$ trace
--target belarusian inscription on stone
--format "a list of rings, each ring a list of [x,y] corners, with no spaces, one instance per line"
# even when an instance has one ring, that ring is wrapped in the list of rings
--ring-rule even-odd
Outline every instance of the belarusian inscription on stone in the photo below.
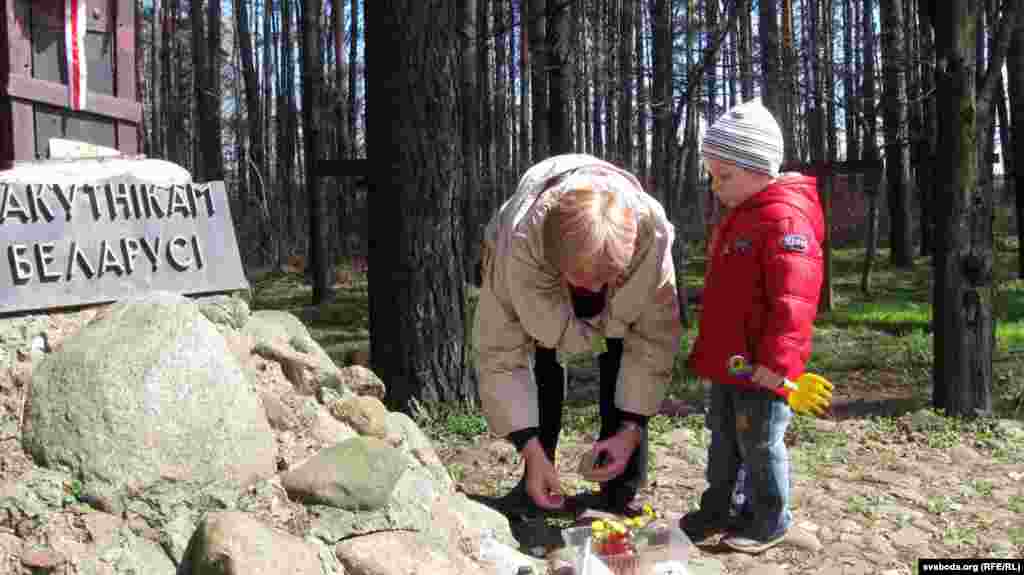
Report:
[[[114,301],[128,296],[157,289],[190,294],[247,289],[223,182],[155,185],[129,180],[90,184],[0,183],[0,313]]]

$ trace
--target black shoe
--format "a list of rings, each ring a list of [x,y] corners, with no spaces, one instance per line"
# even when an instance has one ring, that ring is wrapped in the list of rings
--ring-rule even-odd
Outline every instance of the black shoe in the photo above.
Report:
[[[698,510],[686,513],[679,521],[679,527],[695,545],[700,544],[712,536],[730,530],[736,522],[727,514],[711,514]]]

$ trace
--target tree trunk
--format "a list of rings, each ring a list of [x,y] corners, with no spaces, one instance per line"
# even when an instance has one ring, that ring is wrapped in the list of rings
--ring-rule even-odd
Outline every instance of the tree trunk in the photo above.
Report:
[[[938,72],[935,65],[936,58],[933,39],[934,34],[929,2],[918,4],[921,38],[921,53],[923,69],[921,76],[923,93],[932,94],[925,101],[922,111],[924,119],[922,123],[923,137],[922,148],[917,180],[921,209],[921,235],[920,256],[932,256],[935,230],[935,220],[933,214],[935,191],[935,176],[938,146],[938,119],[935,89]]]
[[[606,33],[601,16],[603,12],[600,2],[590,3],[591,8],[592,28],[594,38],[593,43],[595,47],[593,60],[591,64],[592,102],[592,120],[593,143],[592,154],[599,157],[605,157],[606,151],[604,132],[604,92],[606,68],[604,62],[607,53],[605,42]]]
[[[367,81],[368,155],[381,170],[375,171],[370,180],[371,217],[379,223],[372,227],[369,279],[372,369],[387,383],[387,402],[392,409],[411,411],[416,401],[473,401],[475,392],[468,368],[461,259],[456,252],[460,244],[459,189],[460,144],[457,94],[458,68],[457,3],[383,0],[367,3]]]
[[[519,5],[520,13],[520,64],[519,85],[520,89],[519,122],[519,139],[520,143],[519,158],[519,174],[524,173],[531,163],[532,154],[530,148],[531,137],[530,128],[530,113],[532,109],[530,101],[531,86],[530,59],[530,38],[528,22],[529,14],[528,1],[520,1]]]
[[[357,73],[357,47],[359,35],[358,15],[360,2],[356,0],[351,0],[350,9],[351,26],[349,52],[349,93],[350,105],[348,111],[349,132],[354,148],[358,140],[357,135],[358,122]],[[353,148],[353,158],[357,155]]]
[[[762,97],[763,104],[771,111],[781,125],[784,111],[782,105],[783,87],[779,85],[780,73],[780,48],[778,24],[778,0],[759,0],[759,34],[761,43]]]
[[[551,155],[565,154],[572,151],[569,99],[572,93],[572,66],[569,57],[569,17],[567,5],[559,5],[553,0],[547,3],[546,26],[546,45],[548,57],[548,68],[549,72],[547,76],[549,97],[548,120],[549,130],[549,149]]]
[[[605,159],[621,164],[621,150],[618,139],[618,122],[619,112],[617,83],[619,80],[616,65],[617,46],[621,39],[618,28],[619,19],[616,4],[619,0],[603,0],[597,4],[601,7],[603,22],[603,38],[604,48],[602,52],[603,72],[602,77],[604,81],[602,88],[605,100],[604,104],[605,146],[606,144]]]
[[[875,38],[873,22],[875,0],[863,0],[862,19],[863,33],[863,74],[862,103],[864,115],[862,158],[866,166],[878,161],[875,87],[874,44]],[[863,190],[868,200],[867,228],[864,267],[862,272],[861,291],[867,295],[871,291],[871,276],[877,250],[878,210],[879,180],[872,174],[864,178]]]
[[[919,197],[920,193],[916,188],[921,168],[921,160],[924,155],[925,141],[923,119],[923,107],[921,93],[921,69],[920,36],[917,15],[918,0],[903,0],[904,44],[904,59],[906,71],[908,128],[908,171],[907,203],[913,205],[915,197]],[[913,244],[913,212],[909,234]]]
[[[716,99],[717,97],[717,78],[719,73],[718,68],[719,54],[706,53],[704,57],[707,59],[705,67],[706,100],[707,103],[705,119],[709,127],[717,118],[718,114]],[[717,28],[719,15],[718,3],[714,1],[709,1],[705,3],[705,29],[709,31],[713,31]]]
[[[494,37],[495,45],[495,83],[493,97],[493,134],[495,145],[494,176],[495,180],[492,186],[488,206],[495,209],[501,203],[505,193],[512,184],[509,119],[508,89],[515,84],[508,78],[511,68],[509,64],[509,40],[512,36],[508,7],[505,0],[498,0],[493,3],[495,28],[503,31]],[[486,221],[481,221],[478,225],[485,225]]]
[[[634,4],[635,42],[635,51],[633,63],[635,67],[636,87],[636,148],[636,167],[635,172],[640,181],[646,183],[648,179],[647,137],[648,133],[647,122],[647,105],[650,101],[647,95],[645,76],[644,25],[644,1],[631,2]]]
[[[203,10],[204,4],[202,0],[196,0],[190,5],[192,60],[192,82],[194,106],[193,120],[191,124],[193,137],[192,148],[192,176],[199,181],[208,181],[205,160],[203,156],[206,151],[205,141],[210,132],[203,125],[204,121],[208,116],[206,109],[210,102],[205,96],[206,89],[204,85],[208,78],[206,71],[206,58],[207,52],[204,43],[205,36],[203,18]]]
[[[463,217],[466,227],[464,252],[466,256],[465,263],[466,281],[476,283],[476,272],[479,262],[482,233],[478,233],[477,218],[478,205],[482,198],[479,179],[478,120],[480,105],[477,97],[477,70],[478,66],[477,45],[477,0],[461,0],[459,15],[459,27],[461,31],[461,78],[462,84],[460,108],[463,116],[462,133],[462,145],[464,160],[461,166],[463,177]]]
[[[354,143],[349,125],[351,98],[348,94],[347,78],[354,76],[354,69],[349,68],[346,56],[346,48],[344,40],[345,23],[344,18],[345,0],[332,0],[333,27],[334,31],[335,85],[336,100],[334,103],[336,140],[336,159],[354,158]],[[338,177],[335,195],[336,211],[329,217],[334,229],[331,234],[331,240],[338,245],[340,254],[350,258],[360,250],[349,240],[353,233],[353,223],[357,221],[355,205],[355,185],[352,177]],[[338,261],[336,255],[331,261]]]
[[[164,75],[163,82],[163,90],[167,96],[164,100],[165,114],[167,127],[166,136],[166,159],[179,164],[184,164],[180,151],[178,133],[182,129],[179,108],[181,99],[175,96],[180,92],[180,82],[176,63],[180,62],[177,51],[179,41],[176,33],[178,16],[177,7],[177,0],[167,0],[165,6],[165,32],[162,36],[165,40],[162,51]]]
[[[491,21],[492,15],[489,9],[493,0],[477,0],[477,59],[478,97],[476,115],[478,122],[478,144],[481,161],[479,182],[483,185],[489,186],[493,185],[497,173],[495,147],[495,118],[492,113],[491,102],[496,93],[494,74],[493,68],[489,65],[491,48]],[[489,214],[493,210],[495,202],[493,195],[489,194],[485,199],[485,207],[482,211]],[[495,28],[497,26],[498,10],[496,9],[493,15]]]
[[[224,179],[224,159],[222,139],[221,88],[222,59],[221,40],[221,1],[209,0],[208,5],[208,27],[206,69],[207,77],[205,95],[207,103],[204,109],[206,114],[202,128],[208,131],[203,140],[207,181],[218,181]]]
[[[779,122],[784,140],[784,158],[788,161],[797,161],[801,156],[797,143],[797,112],[799,104],[798,82],[799,74],[799,65],[794,36],[792,0],[783,0],[782,23],[782,32],[781,36],[783,68],[782,72],[783,86],[780,96],[779,105],[782,113],[775,117]]]
[[[670,173],[670,163],[668,159],[668,150],[672,119],[672,61],[670,0],[652,0],[652,28],[654,33],[653,48],[653,82],[651,106],[653,119],[652,162],[654,194],[665,203],[666,212],[672,218],[674,196],[669,189]]]
[[[866,219],[867,221],[865,241],[866,249],[865,261],[862,270],[860,289],[864,295],[871,295],[871,281],[874,265],[877,255],[877,240],[879,224],[879,218],[877,182],[864,182],[868,202]],[[865,176],[865,180],[870,179]]]
[[[906,126],[907,120],[905,62],[904,53],[902,0],[880,0],[883,35],[884,106],[885,147],[887,192],[889,216],[890,260],[895,267],[913,267],[912,217],[911,198],[909,188],[909,157]]]
[[[831,68],[825,48],[828,42],[826,23],[828,16],[825,4],[827,0],[813,0],[814,5],[813,20],[813,35],[812,40],[814,47],[812,58],[814,85],[814,106],[815,140],[812,148],[816,162],[825,162],[830,160],[828,152],[829,147],[828,136],[829,126],[826,101],[827,85],[831,79],[828,72]],[[824,171],[818,174],[817,186],[824,215],[825,227],[825,238],[823,247],[824,259],[824,276],[819,303],[819,310],[825,312],[831,311],[833,307],[832,275],[831,224],[831,193],[834,179],[831,173]]]
[[[528,25],[530,42],[532,109],[532,161],[536,163],[549,156],[550,140],[548,94],[548,57],[546,53],[546,0],[529,0],[529,18]]]
[[[293,0],[280,0],[282,9],[281,46],[281,69],[283,76],[283,95],[278,113],[278,124],[280,139],[280,186],[283,202],[287,207],[287,223],[281,231],[282,242],[286,236],[296,244],[303,228],[299,201],[300,195],[297,190],[295,172],[297,137],[297,124],[295,120],[296,108],[294,98],[295,90],[294,77],[294,62],[291,9]]]
[[[572,35],[576,49],[571,57],[575,56],[575,111],[576,141],[575,149],[580,152],[589,153],[590,149],[588,134],[590,124],[587,109],[589,100],[587,87],[589,78],[587,74],[587,66],[588,48],[585,35],[586,12],[585,7],[582,3],[573,3],[572,8]]]
[[[854,40],[854,29],[856,25],[854,10],[854,5],[857,0],[845,0],[845,18],[846,22],[844,38],[844,90],[847,96],[846,129],[846,160],[858,160],[860,155],[859,138],[859,128],[860,98],[855,94],[856,76],[854,62],[854,55],[856,51]]]
[[[245,191],[250,195],[265,193],[262,176],[259,171],[263,165],[263,142],[260,94],[256,69],[253,56],[253,47],[248,12],[247,0],[234,0],[234,11],[236,19],[241,64],[242,68],[240,72],[244,82],[249,137],[248,158],[240,158],[240,172],[252,170],[249,180],[250,185]],[[241,198],[240,205],[248,204],[248,198]],[[258,185],[259,190],[254,189]]]
[[[940,68],[944,70],[943,80],[937,86],[938,110],[944,119],[939,125],[939,140],[942,144],[942,156],[937,166],[939,189],[935,202],[937,227],[935,252],[933,405],[950,415],[971,416],[991,413],[991,390],[994,325],[992,313],[992,252],[977,244],[974,232],[980,218],[976,206],[985,204],[976,188],[978,180],[978,127],[976,123],[975,28],[978,19],[977,4],[974,0],[946,0],[945,7],[935,11],[936,50]]]
[[[754,80],[752,46],[752,21],[749,0],[743,0],[739,7],[739,28],[740,32],[738,44],[742,100],[747,101],[754,98]]]
[[[316,175],[315,164],[322,156],[321,112],[322,74],[320,22],[322,2],[304,0],[303,5],[303,16],[302,51],[303,63],[302,108],[306,188],[309,225],[309,258],[307,264],[312,276],[312,305],[319,305],[328,300],[330,287],[329,276],[331,265],[328,259],[324,203],[321,183]]]
[[[153,142],[153,146],[150,153],[161,158],[166,158],[166,151],[163,145],[164,140],[163,136],[164,122],[161,114],[163,97],[161,96],[162,90],[162,67],[164,44],[162,36],[163,16],[160,0],[153,1],[151,29],[152,33],[150,54],[151,88],[151,109],[152,115],[151,134]]]
[[[136,87],[136,95],[137,101],[143,104],[143,111],[140,124],[136,133],[136,141],[137,149],[148,155],[152,155],[154,146],[153,125],[147,125],[145,110],[145,104],[150,95],[146,88],[147,68],[147,62],[145,57],[144,28],[144,13],[142,0],[134,0],[134,20],[133,24],[136,41],[134,49],[135,68],[130,72],[133,74]]]
[[[634,11],[633,0],[617,0],[619,9],[615,19],[619,26],[618,43],[618,68],[619,80],[616,85],[619,90],[618,96],[618,130],[619,158],[622,166],[627,170],[633,171],[633,90],[632,67],[633,58],[630,52],[634,48],[632,15]]]
[[[1009,174],[1013,182],[1015,194],[1016,223],[1018,242],[1018,277],[1024,277],[1024,29],[1018,29],[1013,33],[1012,46],[1007,63],[1009,75],[1009,96],[1012,120],[1012,141],[1014,145],[1005,154],[1013,154],[1014,171]]]

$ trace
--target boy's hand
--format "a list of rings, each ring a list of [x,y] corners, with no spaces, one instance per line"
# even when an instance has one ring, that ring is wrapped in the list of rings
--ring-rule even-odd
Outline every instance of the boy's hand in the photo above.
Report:
[[[827,411],[831,403],[833,386],[829,381],[820,376],[814,374],[804,373],[794,381],[790,381],[762,366],[753,369],[741,354],[730,358],[728,367],[731,374],[748,379],[762,388],[773,390],[782,385],[791,391],[787,397],[787,404],[797,413],[810,414],[821,416]]]
[[[760,386],[769,390],[774,390],[784,383],[784,377],[774,373],[773,371],[763,366],[757,366],[754,371],[751,377],[752,382]]]

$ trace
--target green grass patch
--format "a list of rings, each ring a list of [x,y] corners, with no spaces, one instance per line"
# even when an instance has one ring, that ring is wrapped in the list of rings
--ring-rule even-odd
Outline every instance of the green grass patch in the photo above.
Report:
[[[813,416],[801,415],[797,414],[793,417],[786,433],[786,440],[794,467],[800,472],[809,476],[813,476],[822,468],[837,464],[845,463],[848,458],[848,440],[845,434],[828,431],[821,431],[816,428]]]
[[[432,439],[442,441],[471,441],[488,431],[486,420],[478,409],[465,404],[451,403],[438,403],[436,404],[417,404],[413,414],[414,419],[419,427]]]

